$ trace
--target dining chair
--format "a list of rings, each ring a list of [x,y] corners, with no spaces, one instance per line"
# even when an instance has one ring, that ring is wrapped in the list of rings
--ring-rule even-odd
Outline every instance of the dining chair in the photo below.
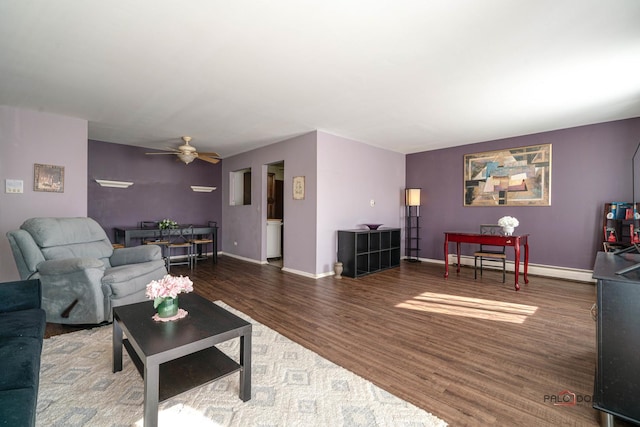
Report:
[[[140,221],[140,228],[145,229],[151,229],[155,230],[152,237],[143,239],[142,244],[146,245],[150,245],[154,244],[161,247],[162,254],[166,264],[166,247],[169,243],[169,241],[163,234],[163,230],[159,229],[159,221]]]
[[[194,250],[193,257],[194,266],[197,266],[198,261],[208,260],[208,258],[206,250],[208,245],[211,245],[212,256],[215,263],[215,254],[213,254],[214,248],[214,237],[213,233],[207,236],[202,236],[204,235],[195,236],[193,240],[191,241],[194,247],[193,250]],[[217,226],[217,221],[208,221],[208,226],[213,227]]]
[[[193,269],[194,256],[193,233],[193,225],[179,225],[177,229],[169,230],[167,237],[169,241],[166,247],[167,249],[167,269],[170,273],[171,266],[180,265],[188,265],[192,271]]]
[[[501,264],[502,270],[502,282],[505,283],[506,277],[506,247],[504,246],[487,245],[481,244],[479,250],[474,253],[474,279],[477,279],[478,261],[480,259],[480,274],[482,277],[483,265],[484,261],[487,260],[491,263],[497,263]],[[496,224],[484,224],[480,226],[480,234],[485,235],[495,235],[499,236],[503,235],[502,227]],[[499,264],[493,264],[497,266]]]

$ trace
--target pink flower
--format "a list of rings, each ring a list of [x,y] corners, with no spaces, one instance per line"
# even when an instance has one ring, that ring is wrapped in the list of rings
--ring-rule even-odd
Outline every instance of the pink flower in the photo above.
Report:
[[[165,275],[161,280],[157,281],[155,280],[150,282],[146,287],[146,296],[151,299],[165,298],[169,297],[176,298],[178,294],[183,292],[186,293],[193,291],[193,283],[187,276],[181,276],[177,277],[169,275]]]

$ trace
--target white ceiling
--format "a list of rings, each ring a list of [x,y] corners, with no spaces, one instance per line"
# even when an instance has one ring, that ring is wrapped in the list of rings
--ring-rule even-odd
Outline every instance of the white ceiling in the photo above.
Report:
[[[640,116],[640,0],[269,0],[115,0],[1,0],[0,5],[0,104],[39,110],[88,119],[90,139],[157,148],[180,144],[179,136],[189,134],[200,151],[216,151],[225,157],[317,129],[402,153],[410,153],[494,139]]]

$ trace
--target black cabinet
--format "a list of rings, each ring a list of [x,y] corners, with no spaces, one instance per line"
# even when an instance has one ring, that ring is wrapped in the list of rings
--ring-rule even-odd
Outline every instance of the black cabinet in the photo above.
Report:
[[[640,424],[640,268],[625,274],[615,274],[621,270],[640,262],[640,255],[636,254],[616,255],[612,253],[598,252],[593,275],[597,282],[597,334],[597,362],[594,386],[593,407],[603,412],[605,425],[613,425],[613,416]]]
[[[356,277],[386,269],[399,266],[400,262],[400,229],[390,228],[375,230],[338,230],[338,261],[343,263],[343,275],[350,277]]]

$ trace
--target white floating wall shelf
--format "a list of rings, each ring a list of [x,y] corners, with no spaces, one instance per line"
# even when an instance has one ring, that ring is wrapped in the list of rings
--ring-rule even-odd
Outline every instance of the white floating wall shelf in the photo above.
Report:
[[[103,187],[122,188],[127,188],[133,184],[133,182],[115,181],[109,180],[95,179],[95,180],[99,185]]]
[[[201,186],[191,186],[192,191],[197,192],[211,192],[217,189],[217,187]]]

